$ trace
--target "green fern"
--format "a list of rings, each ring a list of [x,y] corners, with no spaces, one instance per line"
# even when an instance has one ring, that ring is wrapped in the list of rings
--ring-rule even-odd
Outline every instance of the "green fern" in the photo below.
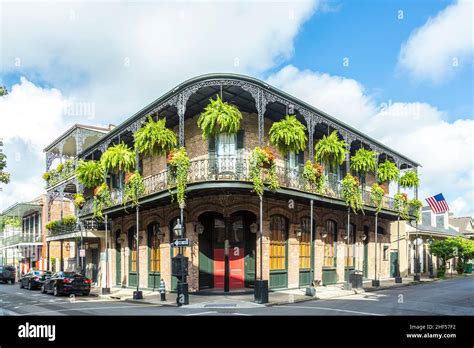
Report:
[[[333,131],[329,136],[324,135],[322,139],[319,140],[315,147],[315,160],[324,164],[333,166],[342,164],[344,162],[347,151],[348,145],[344,140],[339,140],[337,135],[337,131]]]
[[[242,118],[242,114],[236,106],[223,102],[218,95],[216,100],[210,99],[210,105],[209,103],[200,115],[198,121],[198,127],[201,129],[203,138],[206,139],[219,133],[226,133],[235,134],[240,128],[240,123]]]
[[[414,171],[407,171],[400,179],[400,186],[406,188],[414,188],[419,186],[419,179],[417,173]]]
[[[104,169],[100,161],[94,161],[92,160],[88,161],[84,161],[80,160],[78,164],[76,169],[76,173],[78,181],[87,188],[93,188],[102,184],[105,180],[104,175]]]
[[[306,146],[307,137],[305,132],[306,128],[296,117],[295,115],[287,115],[284,119],[274,122],[269,132],[270,140],[271,144],[275,146],[283,155],[285,155],[291,152],[298,152],[304,150]]]
[[[162,156],[173,149],[177,143],[177,138],[174,132],[165,126],[166,119],[161,119],[155,122],[150,115],[148,123],[134,133],[135,143],[135,147],[139,153],[151,156]]]
[[[113,146],[109,148],[102,154],[101,161],[105,169],[109,171],[116,172],[122,172],[122,173],[131,171],[134,169],[136,158],[134,151],[131,149],[124,143],[120,143]]]
[[[370,172],[375,172],[377,165],[376,153],[372,151],[362,148],[357,150],[354,156],[351,157],[351,162],[350,166],[356,173],[360,173],[364,174]]]
[[[388,182],[386,183],[398,181],[399,175],[399,171],[395,163],[392,162],[388,160],[386,160],[378,166],[377,174],[379,183]]]

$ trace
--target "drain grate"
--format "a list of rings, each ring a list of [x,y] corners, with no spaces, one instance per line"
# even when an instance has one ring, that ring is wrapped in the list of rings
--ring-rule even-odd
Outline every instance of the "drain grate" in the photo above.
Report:
[[[206,308],[232,308],[238,306],[235,304],[207,304],[203,306]]]

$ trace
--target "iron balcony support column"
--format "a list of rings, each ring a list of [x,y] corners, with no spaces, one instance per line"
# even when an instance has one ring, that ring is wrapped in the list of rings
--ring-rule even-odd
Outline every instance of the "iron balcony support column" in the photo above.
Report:
[[[108,294],[110,293],[109,282],[108,277],[109,279],[108,270],[109,272],[108,253],[108,216],[109,215],[105,214],[105,287],[102,288],[102,294]]]
[[[397,221],[397,257],[396,272],[395,283],[402,283],[402,278],[400,272],[400,256],[401,258],[400,251],[400,212],[398,212]],[[401,192],[400,191],[400,184],[398,181],[397,186],[397,193]],[[400,168],[398,162],[397,161],[397,166],[399,170]]]
[[[420,267],[418,245],[418,219],[416,219],[415,222],[415,229],[416,233],[415,248],[415,272],[414,279],[415,281],[419,281],[421,280],[420,271]],[[416,185],[415,190],[415,199],[418,199],[418,188]],[[415,172],[417,173],[417,168],[415,168]]]
[[[50,264],[50,243],[48,240],[47,245],[47,270],[50,271],[51,271]]]
[[[140,275],[139,264],[140,245],[139,244],[139,207],[137,204],[136,209],[136,236],[135,234],[136,242],[136,265],[137,281],[137,285],[136,290],[133,294],[133,299],[143,299],[143,296],[142,291],[139,290]],[[138,171],[139,169],[139,158],[138,151],[139,150],[135,149],[135,154],[136,158],[135,165],[135,170]]]

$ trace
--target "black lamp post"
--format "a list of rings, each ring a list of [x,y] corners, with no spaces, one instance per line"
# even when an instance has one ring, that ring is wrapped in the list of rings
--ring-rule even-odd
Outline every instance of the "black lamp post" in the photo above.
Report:
[[[110,294],[110,289],[108,285],[109,284],[108,277],[108,266],[109,268],[108,261],[108,216],[109,215],[105,214],[105,285],[102,289],[102,294]]]
[[[255,280],[254,293],[254,298],[256,303],[262,304],[268,302],[268,280],[263,280],[263,200],[261,195],[260,197],[260,222],[259,226],[260,232],[259,238],[260,240],[259,244],[260,250],[260,275],[259,280]]]
[[[187,258],[184,257],[183,247],[179,247],[178,251],[180,258],[180,275],[177,286],[177,305],[180,306],[189,304],[189,299],[188,286],[186,276],[186,271],[185,262],[187,262]],[[184,222],[183,225],[179,218],[177,222],[173,229],[175,234],[180,238],[183,236],[184,226]],[[183,207],[181,207],[181,218],[183,218]]]

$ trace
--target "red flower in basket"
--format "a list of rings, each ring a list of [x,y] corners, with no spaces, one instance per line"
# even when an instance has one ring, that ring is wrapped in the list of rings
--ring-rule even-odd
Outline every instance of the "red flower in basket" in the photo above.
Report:
[[[169,164],[173,161],[174,155],[174,150],[171,150],[168,155],[167,158],[167,164]]]
[[[267,159],[269,162],[273,162],[276,158],[276,156],[272,149],[269,147],[267,146],[263,148],[264,152],[266,153]]]
[[[408,199],[408,197],[406,193],[401,193],[401,195],[403,198],[403,200],[407,201]]]

